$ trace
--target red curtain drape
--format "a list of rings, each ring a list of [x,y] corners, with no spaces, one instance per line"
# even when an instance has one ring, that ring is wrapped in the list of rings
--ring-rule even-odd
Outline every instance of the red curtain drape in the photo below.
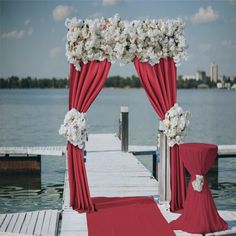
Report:
[[[70,64],[70,80],[69,103],[69,109],[76,108],[80,112],[86,112],[101,90],[104,84],[108,74],[111,64],[107,60],[99,62],[95,61],[91,61],[86,64],[81,63],[81,71],[77,71],[74,66],[75,65]],[[79,212],[85,212],[94,211],[94,206],[91,199],[90,194],[87,177],[83,156],[83,150],[82,150],[68,142],[68,170],[70,193],[70,204],[73,209]]]
[[[135,57],[134,64],[140,80],[151,103],[154,109],[162,121],[165,117],[165,113],[176,103],[176,67],[173,58],[162,58],[159,63],[153,66],[146,62],[141,62]],[[177,210],[183,208],[183,203],[185,199],[186,191],[186,185],[184,169],[183,163],[181,161],[179,155],[179,150],[177,145],[171,148],[171,198],[170,207],[173,212]]]

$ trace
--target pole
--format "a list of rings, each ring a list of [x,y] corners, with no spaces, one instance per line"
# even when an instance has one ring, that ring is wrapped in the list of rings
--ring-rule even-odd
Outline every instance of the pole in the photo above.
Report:
[[[121,106],[121,151],[126,152],[128,152],[128,107],[126,106]]]

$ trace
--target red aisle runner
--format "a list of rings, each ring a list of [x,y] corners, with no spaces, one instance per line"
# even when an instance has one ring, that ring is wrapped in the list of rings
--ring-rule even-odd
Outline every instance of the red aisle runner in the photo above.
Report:
[[[109,236],[118,235],[129,236],[133,235],[138,236],[171,236],[175,235],[171,228],[167,222],[162,215],[159,209],[154,201],[152,197],[127,197],[121,198],[115,197],[111,198],[101,197],[96,197],[98,198],[93,198],[97,211],[91,213],[87,213],[88,235],[91,236]]]

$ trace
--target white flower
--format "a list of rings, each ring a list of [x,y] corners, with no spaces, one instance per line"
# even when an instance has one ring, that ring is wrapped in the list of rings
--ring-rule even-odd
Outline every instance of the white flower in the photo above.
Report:
[[[164,126],[165,124],[165,128],[164,132],[167,137],[168,143],[169,146],[172,147],[176,144],[180,144],[183,143],[184,138],[186,135],[186,130],[189,125],[189,120],[190,112],[184,112],[182,108],[178,106],[177,102],[176,104],[167,111],[165,115],[165,119],[163,121]]]
[[[64,122],[61,126],[59,130],[59,134],[62,135],[64,135],[70,143],[71,143],[75,146],[77,146],[82,149],[85,147],[85,143],[87,139],[88,135],[88,131],[87,118],[86,113],[82,113],[78,112],[75,108],[73,108],[69,111],[68,111],[66,115],[65,114]]]
[[[193,181],[192,182],[192,186],[195,191],[201,192],[204,184],[204,176],[200,175],[196,175],[196,179]]]
[[[69,62],[75,65],[76,69],[80,71],[80,62],[86,63],[91,60],[97,60],[101,61],[106,59],[113,62],[119,60],[126,64],[131,61],[136,57],[141,61],[150,63],[152,65],[159,63],[160,59],[164,57],[173,57],[176,65],[180,64],[181,60],[186,60],[187,56],[185,50],[187,46],[183,33],[184,23],[180,20],[151,20],[147,19],[144,21],[122,21],[119,15],[114,15],[116,16],[106,19],[102,18],[93,20],[86,19],[84,21],[80,19],[74,18],[66,20],[65,24],[68,29],[67,38],[66,55]]]

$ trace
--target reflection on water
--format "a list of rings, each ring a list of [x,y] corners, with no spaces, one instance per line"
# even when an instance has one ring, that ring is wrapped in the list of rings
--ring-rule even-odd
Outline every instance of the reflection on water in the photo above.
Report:
[[[28,173],[24,173],[16,174],[12,173],[6,174],[7,173],[1,174],[0,172],[0,184],[1,188],[9,188],[7,187],[14,188],[14,186],[17,190],[19,188],[37,190],[37,189],[41,189],[41,173],[34,174]]]
[[[42,168],[41,170],[41,174],[16,174],[0,175],[0,213],[13,212],[20,212],[36,210],[47,209],[62,209],[62,202],[64,182],[65,166],[65,157],[42,156],[41,161]]]
[[[218,189],[216,190],[212,189],[212,194],[216,203],[217,207],[220,209],[228,209],[235,210],[236,208],[236,183],[228,182],[222,182],[218,184]],[[233,179],[232,181],[234,181]]]
[[[1,213],[6,212],[16,212],[29,211],[43,209],[61,209],[61,201],[63,193],[63,185],[48,185],[48,186],[36,189],[35,186],[26,188],[13,186],[9,185],[10,186],[5,186],[1,187],[0,194],[0,200],[1,198],[0,205]],[[1,180],[0,183],[1,185]]]

